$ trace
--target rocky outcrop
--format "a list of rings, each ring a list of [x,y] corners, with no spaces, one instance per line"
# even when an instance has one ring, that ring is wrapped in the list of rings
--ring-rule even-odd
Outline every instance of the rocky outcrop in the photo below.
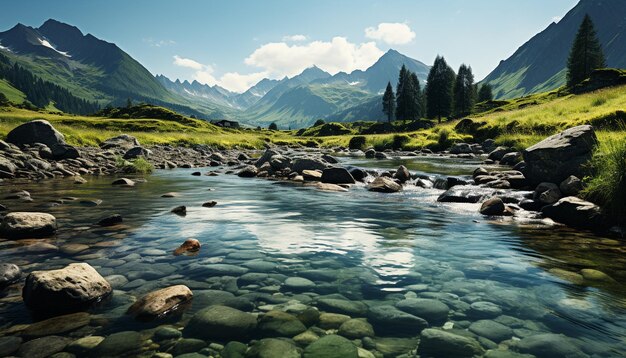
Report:
[[[181,308],[186,304],[190,302],[193,296],[192,292],[186,285],[178,285],[168,287],[148,293],[135,302],[128,310],[128,313],[139,320],[148,321],[168,315]]]
[[[55,217],[46,213],[32,212],[12,212],[5,216],[0,223],[0,236],[1,236],[11,239],[15,239],[29,237],[45,237],[54,234],[57,228],[56,219]]]
[[[121,135],[107,139],[99,146],[103,149],[121,148],[127,150],[136,147],[140,146],[139,141],[134,137],[127,134],[121,134]]]
[[[547,138],[540,142],[526,149],[522,152],[526,166],[524,170],[524,174],[529,181],[535,185],[543,182],[560,183],[572,174],[581,178],[584,174],[583,165],[591,158],[593,150],[597,143],[597,139],[593,128],[589,125],[583,125],[568,129],[562,132]]]
[[[576,197],[570,196],[561,199],[551,205],[546,206],[541,209],[543,215],[552,219],[557,222],[574,227],[590,229],[601,227],[604,220],[600,207],[592,203]]]
[[[30,309],[46,313],[79,311],[87,308],[99,302],[111,294],[112,290],[110,285],[93,267],[86,263],[73,263],[61,269],[46,271],[33,271],[27,276],[22,295],[25,303]]]

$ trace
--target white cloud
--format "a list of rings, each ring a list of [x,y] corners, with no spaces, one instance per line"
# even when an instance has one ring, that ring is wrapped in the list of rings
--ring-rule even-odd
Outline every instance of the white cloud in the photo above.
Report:
[[[342,71],[349,72],[358,69],[365,69],[373,64],[383,53],[374,42],[370,42],[358,44],[352,43],[343,37],[334,37],[330,42],[316,41],[301,45],[292,45],[282,42],[264,44],[243,61],[248,65],[261,68],[273,78],[291,77],[298,74],[307,68],[315,65],[332,74]]]
[[[284,36],[282,39],[282,41],[287,42],[302,42],[307,40],[307,38],[305,35],[297,34],[296,35],[292,35]]]
[[[370,39],[379,40],[392,45],[397,45],[406,44],[412,41],[416,35],[406,23],[380,23],[376,28],[372,27],[365,28],[365,36]]]
[[[260,72],[248,74],[240,74],[236,72],[231,72],[224,74],[219,81],[219,85],[231,91],[240,93],[244,92],[257,83],[268,76],[268,72],[262,71],[264,72]]]
[[[176,44],[176,42],[172,40],[155,40],[152,38],[145,38],[141,40],[144,41],[142,42],[149,44],[149,46],[154,47],[162,47],[174,45]]]
[[[178,66],[183,67],[190,68],[196,70],[201,70],[206,66],[194,60],[187,58],[183,58],[177,55],[174,56],[174,61],[173,63]]]

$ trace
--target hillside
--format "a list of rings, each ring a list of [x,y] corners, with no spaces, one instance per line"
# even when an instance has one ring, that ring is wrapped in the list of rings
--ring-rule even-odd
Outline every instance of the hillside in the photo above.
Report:
[[[603,47],[608,67],[626,68],[626,10],[626,1],[620,0],[582,0],[557,23],[550,24],[546,29],[535,36],[523,45],[510,57],[499,64],[482,82],[492,84],[494,91],[494,95],[498,98],[511,98],[550,90],[564,85],[566,78],[566,64],[570,49],[579,26],[585,14],[589,14],[594,22],[597,33]]]

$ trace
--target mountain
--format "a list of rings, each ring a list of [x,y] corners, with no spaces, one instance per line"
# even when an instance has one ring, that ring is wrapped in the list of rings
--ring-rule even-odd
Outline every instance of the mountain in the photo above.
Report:
[[[247,122],[266,125],[274,121],[282,127],[301,127],[310,125],[320,118],[341,118],[341,112],[348,111],[352,120],[377,119],[382,116],[382,111],[376,106],[371,103],[373,98],[382,93],[389,81],[396,87],[399,71],[403,64],[411,71],[416,73],[424,85],[430,67],[421,62],[405,56],[394,50],[389,50],[375,63],[365,71],[359,70],[354,71],[349,74],[342,72],[332,75],[314,66],[305,70],[300,74],[292,78],[284,78],[260,100],[243,112],[242,117]]]
[[[103,106],[109,104],[122,104],[129,98],[138,101],[144,101],[166,106],[185,114],[212,119],[224,117],[229,109],[218,104],[208,102],[201,104],[194,103],[166,89],[146,68],[116,45],[99,39],[90,34],[85,35],[76,27],[51,19],[38,28],[19,24],[4,32],[0,32],[0,53],[41,79],[55,84],[70,91],[74,96],[92,102],[96,102]]]
[[[557,23],[552,23],[544,30],[532,38],[518,49],[513,55],[499,64],[482,82],[492,84],[494,91],[494,95],[498,98],[510,98],[550,90],[564,85],[566,81],[566,65],[572,43],[585,14],[589,14],[593,21],[605,55],[608,67],[626,68],[626,0],[582,0],[573,8]]]

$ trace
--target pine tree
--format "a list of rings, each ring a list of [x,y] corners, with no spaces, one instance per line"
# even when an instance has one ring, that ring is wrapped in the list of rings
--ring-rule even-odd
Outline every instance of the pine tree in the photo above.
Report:
[[[395,95],[396,95],[396,112],[395,117],[399,120],[406,120],[407,113],[406,110],[406,99],[405,88],[408,78],[409,74],[404,64],[403,64],[400,71]]]
[[[454,115],[457,117],[465,116],[470,114],[475,102],[474,81],[474,77],[472,73],[471,67],[462,64],[459,69],[455,82],[453,93],[454,93]]]
[[[449,117],[452,111],[453,91],[453,87],[455,80],[455,76],[454,72],[447,64],[443,57],[437,56],[428,76],[426,91],[427,113],[428,118],[438,118],[439,123],[443,117]]]
[[[411,72],[409,84],[410,82],[409,110],[410,114],[409,119],[414,121],[418,120],[422,117],[423,113],[423,109],[422,102],[423,104],[421,87],[418,78],[416,74]]]
[[[127,98],[126,104],[126,108],[131,108],[132,106],[132,100],[129,98]]]
[[[396,107],[396,99],[390,82],[389,81],[383,96],[383,113],[387,115],[388,122],[391,123],[393,118]]]
[[[487,83],[484,83],[484,84],[480,86],[480,90],[478,92],[478,102],[483,102],[493,100],[492,86]]]
[[[276,123],[274,122],[272,122],[268,127],[269,130],[278,130],[278,127]]]
[[[568,63],[567,84],[571,87],[582,82],[589,77],[592,71],[605,66],[605,58],[592,21],[589,15],[586,14],[580,26],[570,52]]]

